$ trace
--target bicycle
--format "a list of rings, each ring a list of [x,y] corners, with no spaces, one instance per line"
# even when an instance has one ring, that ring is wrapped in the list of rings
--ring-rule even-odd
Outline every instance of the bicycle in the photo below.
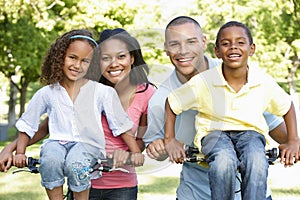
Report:
[[[99,159],[93,167],[83,169],[86,171],[83,174],[83,176],[87,176],[92,173],[96,171],[99,171],[99,173],[103,172],[107,172],[120,171],[125,173],[129,173],[129,171],[121,167],[115,168],[112,167],[113,159],[112,159],[106,158],[108,159]],[[39,173],[39,166],[40,162],[39,159],[38,159],[31,157],[27,157],[26,163],[26,167],[24,168],[17,169],[12,172],[13,174],[21,172],[27,172],[37,174]],[[70,189],[69,187],[67,191],[68,192],[64,195],[63,199],[70,200],[74,200],[73,193]],[[129,160],[125,163],[128,164]]]

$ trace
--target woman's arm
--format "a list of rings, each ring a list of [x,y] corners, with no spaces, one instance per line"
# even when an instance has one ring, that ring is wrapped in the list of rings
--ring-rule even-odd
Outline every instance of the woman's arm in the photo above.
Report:
[[[136,141],[142,153],[143,150],[144,152],[145,147],[145,143],[143,141],[143,139],[142,139],[147,129],[147,114],[142,114],[137,132]]]

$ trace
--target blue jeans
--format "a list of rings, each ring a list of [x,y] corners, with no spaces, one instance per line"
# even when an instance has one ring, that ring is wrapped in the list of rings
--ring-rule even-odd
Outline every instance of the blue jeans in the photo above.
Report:
[[[135,187],[123,188],[105,189],[100,189],[90,188],[89,199],[90,200],[136,200],[137,198],[138,188],[136,185]]]
[[[242,178],[241,191],[242,199],[253,200],[265,200],[266,198],[268,167],[268,163],[265,154],[265,137],[261,134],[254,131],[213,131],[202,140],[202,153],[207,156],[207,161],[210,167],[208,175],[209,175],[211,194],[212,200],[218,199],[227,200],[233,200],[235,188],[237,169],[240,171]]]
[[[40,172],[42,181],[41,182],[42,186],[46,188],[51,190],[64,184],[65,178],[66,176],[68,179],[68,186],[72,191],[79,192],[89,189],[91,184],[90,182],[91,176],[89,171],[90,167],[96,163],[99,158],[103,158],[103,155],[99,149],[93,146],[83,143],[79,142],[75,142],[61,143],[56,140],[46,140],[41,147],[40,158]],[[101,174],[99,174],[93,178],[99,178]]]

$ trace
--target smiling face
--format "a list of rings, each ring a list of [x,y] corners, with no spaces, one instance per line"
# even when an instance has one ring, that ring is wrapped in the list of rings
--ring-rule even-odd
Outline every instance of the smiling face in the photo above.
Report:
[[[228,67],[233,69],[247,67],[248,59],[248,57],[253,55],[255,51],[255,46],[253,43],[251,44],[248,36],[244,28],[237,26],[232,26],[224,28],[220,33],[218,39],[218,43],[215,49],[215,53],[217,57],[222,59],[224,67]]]
[[[131,70],[131,66],[134,61],[134,60],[133,56],[131,56],[128,50],[126,43],[118,39],[109,39],[103,42],[102,42],[100,46],[101,50],[100,61],[100,65],[102,73],[103,76],[112,83],[115,84],[126,79],[130,80],[129,79],[129,74]]]
[[[89,67],[92,56],[93,48],[89,43],[88,41],[82,40],[76,40],[70,44],[66,52],[63,69],[64,75],[64,77],[63,81],[66,82],[73,82],[83,78],[87,71]]]
[[[192,77],[199,72],[198,70],[200,66],[204,65],[204,51],[206,47],[206,39],[203,35],[201,29],[192,23],[185,23],[178,25],[171,26],[166,30],[165,43],[165,50],[170,59],[172,63],[175,67],[178,72],[188,80]]]

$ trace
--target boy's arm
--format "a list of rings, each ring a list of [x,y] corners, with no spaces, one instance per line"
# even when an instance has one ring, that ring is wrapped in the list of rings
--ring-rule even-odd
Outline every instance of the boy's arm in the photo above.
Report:
[[[172,111],[168,101],[168,99],[167,98],[165,105],[165,131],[164,140],[166,151],[167,151],[170,158],[170,161],[178,163],[180,163],[186,158],[183,146],[183,143],[180,142],[175,139],[175,130],[176,114]]]
[[[298,154],[299,146],[299,140],[297,131],[297,127],[295,109],[293,103],[291,103],[291,106],[289,110],[283,117],[286,125],[287,131],[287,139],[286,143],[279,146],[279,147],[281,151],[281,162],[285,162],[285,166],[290,166],[292,165],[299,160],[299,152]]]
[[[17,144],[16,153],[13,159],[13,164],[17,167],[22,167],[26,166],[26,154],[25,156],[26,147],[30,139],[30,138],[26,133],[22,132],[20,132],[17,140]]]

